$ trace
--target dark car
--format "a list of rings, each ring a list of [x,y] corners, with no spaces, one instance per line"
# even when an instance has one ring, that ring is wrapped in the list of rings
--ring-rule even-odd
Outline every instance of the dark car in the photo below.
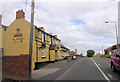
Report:
[[[115,69],[120,69],[120,49],[115,49],[113,52],[112,56],[111,57],[111,68],[113,72],[117,70]]]

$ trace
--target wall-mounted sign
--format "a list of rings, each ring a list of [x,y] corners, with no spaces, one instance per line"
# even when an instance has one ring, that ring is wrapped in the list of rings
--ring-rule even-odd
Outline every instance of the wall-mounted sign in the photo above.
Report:
[[[14,43],[22,42],[24,38],[22,33],[19,32],[20,29],[16,29],[17,30],[15,35],[14,33],[14,38],[12,39],[16,42]]]

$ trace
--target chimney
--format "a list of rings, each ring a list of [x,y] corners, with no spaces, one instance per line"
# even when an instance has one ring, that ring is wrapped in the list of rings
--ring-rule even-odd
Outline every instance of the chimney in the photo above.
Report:
[[[16,13],[16,19],[24,19],[25,18],[25,14],[22,9],[20,11],[19,9]]]
[[[77,54],[77,49],[75,49],[75,53]]]
[[[0,25],[2,25],[2,15],[0,15]]]

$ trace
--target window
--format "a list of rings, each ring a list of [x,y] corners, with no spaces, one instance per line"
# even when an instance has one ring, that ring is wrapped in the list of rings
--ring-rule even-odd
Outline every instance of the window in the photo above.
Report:
[[[56,45],[58,45],[58,41],[56,39]]]
[[[65,53],[65,56],[67,56],[67,53]]]
[[[120,50],[117,50],[117,54],[115,54],[120,56]]]
[[[64,57],[63,52],[62,53],[62,57]]]
[[[52,40],[50,36],[49,39],[49,43],[52,44]]]
[[[42,57],[45,57],[45,48],[42,48]]]
[[[45,37],[44,33],[41,33],[42,37],[42,42],[45,42]]]

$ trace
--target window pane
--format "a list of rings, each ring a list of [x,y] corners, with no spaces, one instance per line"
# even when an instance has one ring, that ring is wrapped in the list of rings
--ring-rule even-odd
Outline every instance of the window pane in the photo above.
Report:
[[[42,56],[45,56],[44,52],[45,50],[46,49],[42,48]]]
[[[51,37],[49,37],[49,42],[51,45]]]
[[[43,37],[45,37],[43,33],[42,34],[42,41],[43,43],[45,38]]]
[[[116,54],[120,56],[120,50],[118,50],[117,52],[118,53]]]

